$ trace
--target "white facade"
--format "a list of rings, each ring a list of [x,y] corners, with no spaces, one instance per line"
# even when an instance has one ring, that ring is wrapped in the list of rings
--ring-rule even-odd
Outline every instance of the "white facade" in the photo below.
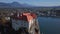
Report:
[[[28,29],[29,34],[35,34],[35,27],[38,31],[39,29],[38,34],[40,34],[40,30],[39,27],[38,23],[36,19],[33,19],[28,22],[25,21],[12,19],[12,28],[17,31],[18,30],[20,29],[18,28],[25,27]]]
[[[12,19],[12,28],[16,30],[17,30],[21,27],[25,27],[28,28],[29,27],[29,23],[25,21],[20,20],[16,20]]]
[[[10,17],[5,17],[6,20],[10,20]]]

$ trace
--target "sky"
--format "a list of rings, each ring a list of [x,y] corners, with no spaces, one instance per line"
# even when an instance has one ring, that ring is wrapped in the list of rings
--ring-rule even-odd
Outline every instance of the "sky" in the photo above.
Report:
[[[14,2],[18,2],[19,3],[32,5],[37,6],[60,6],[60,0],[0,0],[0,2],[10,3]]]

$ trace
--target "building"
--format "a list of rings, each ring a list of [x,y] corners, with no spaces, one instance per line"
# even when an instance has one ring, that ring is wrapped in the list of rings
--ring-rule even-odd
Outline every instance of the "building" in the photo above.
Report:
[[[55,10],[56,14],[56,16],[60,16],[60,10]]]
[[[19,15],[18,17],[15,13],[14,17],[11,18],[12,24],[12,28],[16,31],[18,31],[20,29],[21,32],[19,33],[23,32],[22,33],[25,31],[25,28],[29,34],[40,34],[40,31],[38,23],[36,17],[36,15],[32,13],[23,13],[21,14],[17,14]],[[23,31],[21,31],[21,30],[22,30]]]

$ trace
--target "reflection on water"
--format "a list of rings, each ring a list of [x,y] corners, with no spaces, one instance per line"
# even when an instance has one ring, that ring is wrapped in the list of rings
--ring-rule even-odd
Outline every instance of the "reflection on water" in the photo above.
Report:
[[[45,17],[38,17],[38,19],[40,27],[41,33],[46,34],[60,34],[60,18],[53,18],[47,17],[49,18]]]

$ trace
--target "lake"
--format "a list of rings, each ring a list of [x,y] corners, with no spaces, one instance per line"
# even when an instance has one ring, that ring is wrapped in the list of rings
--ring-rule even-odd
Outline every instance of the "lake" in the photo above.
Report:
[[[46,17],[38,17],[39,24],[41,33],[46,34],[60,34],[60,18],[56,18]]]

